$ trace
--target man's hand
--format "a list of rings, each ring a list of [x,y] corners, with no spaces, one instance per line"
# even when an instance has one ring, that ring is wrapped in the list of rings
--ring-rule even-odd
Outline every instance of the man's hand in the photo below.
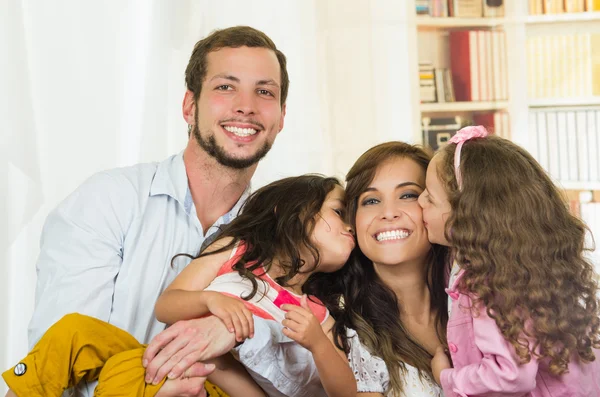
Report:
[[[156,397],[206,397],[206,391],[204,388],[204,383],[207,377],[194,377],[190,378],[168,379],[160,389],[156,395]]]
[[[146,368],[146,382],[156,384],[167,375],[170,380],[178,378],[188,369],[194,365],[194,372],[205,365],[197,362],[221,356],[231,350],[235,344],[235,334],[229,332],[223,322],[215,316],[211,316],[203,318],[177,322],[156,336],[148,346],[143,356],[143,363]],[[209,363],[205,369],[210,373],[215,368]]]

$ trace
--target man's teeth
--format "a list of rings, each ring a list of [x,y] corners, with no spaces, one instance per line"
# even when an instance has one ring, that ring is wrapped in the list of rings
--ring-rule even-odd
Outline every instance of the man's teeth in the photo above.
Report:
[[[405,230],[394,230],[392,231],[388,231],[377,234],[376,237],[377,241],[395,240],[400,239],[407,238],[410,234],[410,232]]]
[[[257,133],[257,130],[250,128],[240,128],[232,126],[224,126],[224,129],[238,136],[242,136],[243,137],[253,135]]]

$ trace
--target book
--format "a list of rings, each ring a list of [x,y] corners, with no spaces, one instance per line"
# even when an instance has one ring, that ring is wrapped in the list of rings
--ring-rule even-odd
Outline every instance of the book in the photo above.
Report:
[[[482,100],[480,94],[480,78],[479,59],[480,55],[478,47],[478,30],[460,30],[449,32],[449,47],[451,71],[456,101],[478,101]]]
[[[482,17],[483,13],[483,0],[448,0],[452,3],[450,9],[451,7],[452,12],[451,16],[456,17]]]
[[[504,1],[502,0],[483,0],[483,17],[505,17]]]

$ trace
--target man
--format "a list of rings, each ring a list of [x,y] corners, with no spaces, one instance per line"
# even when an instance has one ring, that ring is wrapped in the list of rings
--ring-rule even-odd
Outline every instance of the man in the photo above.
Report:
[[[29,328],[30,349],[52,324],[68,313],[79,312],[108,322],[129,332],[140,342],[147,343],[165,327],[154,318],[153,309],[157,297],[187,263],[171,259],[178,253],[196,254],[204,241],[210,238],[219,226],[228,222],[235,216],[248,193],[250,180],[260,159],[266,155],[284,124],[285,106],[289,82],[285,57],[265,34],[249,27],[235,27],[216,31],[196,44],[186,70],[187,89],[183,102],[183,115],[188,125],[189,141],[184,151],[158,164],[141,164],[126,168],[111,170],[94,175],[73,193],[48,216],[41,239],[41,250],[37,265],[36,307]],[[195,383],[186,378],[165,383],[175,395],[191,394],[204,378],[197,376]],[[210,329],[193,321],[176,324],[170,334],[195,335]],[[83,395],[92,396],[95,383],[78,388]],[[187,375],[205,375],[206,371],[193,366]],[[214,345],[213,349],[228,350],[228,346]]]

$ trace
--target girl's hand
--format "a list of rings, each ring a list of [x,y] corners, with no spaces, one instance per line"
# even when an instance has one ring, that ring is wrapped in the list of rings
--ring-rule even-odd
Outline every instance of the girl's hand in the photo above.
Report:
[[[207,294],[206,303],[207,307],[210,313],[222,320],[230,332],[235,332],[236,337],[236,341],[240,342],[244,341],[248,337],[252,338],[254,335],[254,325],[251,311],[246,307],[244,303],[237,299],[230,297],[218,292],[208,291],[203,292]]]
[[[301,307],[290,304],[281,305],[281,309],[287,311],[285,318],[282,322],[284,335],[292,339],[307,349],[312,352],[324,343],[330,343],[330,342],[323,330],[321,324],[309,309],[306,295],[303,295],[301,302]]]
[[[441,345],[437,347],[435,354],[432,359],[431,363],[432,369],[433,374],[436,382],[441,385],[440,377],[442,370],[452,368],[450,361],[444,349]]]

